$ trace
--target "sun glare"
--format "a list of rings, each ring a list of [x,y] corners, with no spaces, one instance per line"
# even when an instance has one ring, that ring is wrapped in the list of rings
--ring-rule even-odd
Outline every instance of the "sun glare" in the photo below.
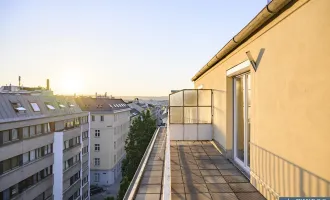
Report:
[[[67,73],[61,77],[61,93],[66,94],[72,95],[76,93],[77,94],[82,94],[83,92],[83,77],[79,74],[78,76],[76,72],[75,73],[71,73],[69,72]],[[71,74],[76,74],[73,76],[71,76]]]

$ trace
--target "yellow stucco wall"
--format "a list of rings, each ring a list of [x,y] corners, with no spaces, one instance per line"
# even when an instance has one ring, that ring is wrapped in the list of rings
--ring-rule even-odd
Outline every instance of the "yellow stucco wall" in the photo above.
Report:
[[[246,51],[250,51],[255,60],[261,48],[265,49],[261,62],[256,73],[251,69],[252,92],[251,129],[251,182],[269,199],[279,196],[330,196],[330,80],[330,0],[300,0],[252,37],[205,74],[195,81],[195,88],[202,84],[204,89],[214,89],[214,138],[231,153],[233,132],[232,93],[232,78],[226,77],[226,71],[236,65],[247,60]]]

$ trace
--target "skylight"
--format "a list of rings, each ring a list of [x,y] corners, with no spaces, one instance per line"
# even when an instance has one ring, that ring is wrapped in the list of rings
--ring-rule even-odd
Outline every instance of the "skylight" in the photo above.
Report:
[[[50,110],[55,110],[55,107],[48,103],[46,103],[46,107]]]
[[[66,107],[62,104],[59,104],[60,109],[61,108],[65,108]]]
[[[70,107],[74,107],[75,105],[69,102],[66,104]]]
[[[16,102],[11,102],[12,105],[16,112],[25,112],[26,110],[20,103]]]
[[[112,108],[114,107],[110,104],[108,105]]]
[[[39,112],[40,110],[40,109],[37,103],[30,103],[31,106],[34,112]]]
[[[15,108],[17,111],[25,111],[27,110],[23,107],[19,107]]]

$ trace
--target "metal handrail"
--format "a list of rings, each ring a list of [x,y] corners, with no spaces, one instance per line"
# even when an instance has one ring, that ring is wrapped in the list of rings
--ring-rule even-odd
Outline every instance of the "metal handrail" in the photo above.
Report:
[[[163,180],[163,198],[161,199],[166,200],[171,200],[171,168],[170,149],[170,131],[168,128],[166,131],[166,140],[164,165]]]
[[[159,133],[160,128],[158,127],[155,132],[147,147],[145,152],[136,171],[132,180],[131,181],[129,186],[127,190],[123,199],[124,200],[133,200],[137,191],[138,187],[139,184],[149,157],[153,146],[154,146],[155,141]]]

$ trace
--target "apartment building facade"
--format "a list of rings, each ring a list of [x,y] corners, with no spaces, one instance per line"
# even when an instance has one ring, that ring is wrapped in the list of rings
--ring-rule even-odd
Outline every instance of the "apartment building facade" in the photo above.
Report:
[[[28,199],[34,200],[57,199],[69,200],[80,199],[89,199],[89,116],[88,112],[83,112],[72,98],[50,95],[50,91],[46,91],[47,95],[37,91],[19,91],[15,92],[0,92],[0,199],[3,200],[15,199],[19,200]]]
[[[91,116],[91,157],[90,161],[91,169],[91,184],[96,185],[107,186],[112,185],[121,173],[121,162],[125,155],[125,141],[128,135],[130,123],[130,107],[121,99],[111,99],[106,97],[100,98],[84,97],[76,98],[77,102],[84,111],[89,111]]]
[[[329,196],[330,180],[329,163],[330,149],[328,143],[330,139],[329,129],[330,109],[328,101],[330,93],[329,65],[330,39],[330,14],[328,10],[330,6],[330,0],[305,0],[297,1],[273,0],[245,27],[214,56],[192,79],[196,89],[212,89],[212,137],[226,155],[245,172],[254,186],[268,199],[277,199],[281,196]]]

